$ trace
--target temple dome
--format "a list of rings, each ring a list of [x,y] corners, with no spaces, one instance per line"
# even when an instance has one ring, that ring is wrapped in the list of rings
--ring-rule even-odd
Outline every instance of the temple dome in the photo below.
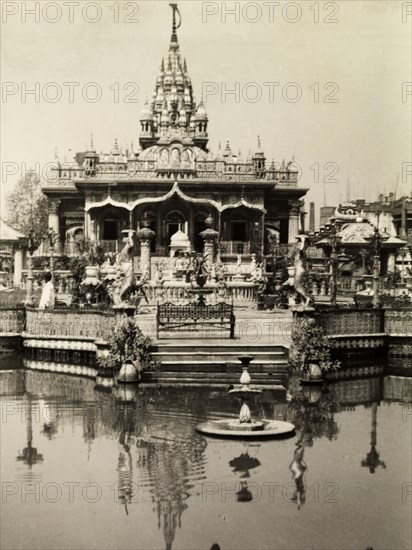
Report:
[[[186,248],[190,247],[190,241],[187,235],[180,229],[178,231],[171,236],[171,238],[170,242],[172,247]]]

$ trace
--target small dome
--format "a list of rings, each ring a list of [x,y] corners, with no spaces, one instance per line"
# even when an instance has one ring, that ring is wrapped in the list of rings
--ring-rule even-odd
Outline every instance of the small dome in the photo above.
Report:
[[[208,118],[205,107],[203,103],[203,101],[201,101],[199,105],[197,110],[196,115],[197,120],[204,120]]]
[[[180,228],[178,231],[171,236],[171,240],[170,242],[171,246],[175,247],[179,247],[186,248],[190,246],[190,242],[188,237]]]
[[[152,120],[153,118],[152,113],[151,113],[147,98],[146,99],[144,105],[141,112],[140,120]]]

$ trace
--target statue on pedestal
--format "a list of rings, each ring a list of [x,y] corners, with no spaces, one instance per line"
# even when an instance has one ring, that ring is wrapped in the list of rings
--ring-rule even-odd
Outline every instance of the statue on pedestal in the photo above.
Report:
[[[126,230],[127,235],[124,239],[125,245],[121,252],[119,253],[116,268],[116,277],[111,286],[111,293],[114,304],[114,306],[131,305],[129,302],[130,295],[137,290],[143,291],[143,287],[146,283],[145,279],[137,282],[134,274],[133,259],[134,238],[133,240],[134,230]]]
[[[308,236],[304,234],[300,234],[296,238],[297,243],[293,247],[290,254],[293,261],[294,272],[293,279],[293,286],[296,293],[300,298],[304,307],[309,307],[311,303],[311,298],[307,293],[306,287],[307,275],[307,263],[306,250],[308,246]],[[289,279],[287,283],[291,280]]]

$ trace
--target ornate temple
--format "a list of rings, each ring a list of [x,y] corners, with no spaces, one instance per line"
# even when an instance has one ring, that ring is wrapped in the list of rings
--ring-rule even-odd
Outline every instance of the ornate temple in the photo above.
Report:
[[[97,153],[92,139],[88,150],[76,154],[74,163],[57,163],[53,180],[42,189],[53,205],[48,224],[57,233],[61,252],[73,253],[73,243],[80,239],[100,243],[108,251],[118,250],[122,230],[139,228],[142,218],[154,234],[151,244],[152,256],[170,257],[171,238],[178,233],[179,240],[189,243],[192,251],[203,250],[203,242],[199,233],[212,225],[219,235],[217,251],[224,262],[242,256],[269,254],[274,245],[291,244],[301,228],[303,197],[308,189],[298,188],[298,173],[291,162],[268,160],[257,137],[255,150],[246,156],[234,152],[228,140],[213,153],[208,147],[209,118],[203,101],[196,102],[193,88],[186,62],[180,51],[177,33],[181,20],[176,5],[172,5],[173,11],[172,33],[168,53],[162,62],[152,98],[145,101],[140,117],[140,147],[121,150],[116,139],[110,153]]]

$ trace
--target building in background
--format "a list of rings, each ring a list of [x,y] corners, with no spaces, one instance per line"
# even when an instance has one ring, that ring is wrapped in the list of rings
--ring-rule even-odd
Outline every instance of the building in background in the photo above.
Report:
[[[152,97],[146,101],[140,116],[140,131],[139,148],[121,149],[116,138],[110,153],[98,153],[92,139],[88,150],[76,154],[74,163],[58,163],[53,181],[47,183],[43,190],[53,204],[48,223],[57,233],[59,241],[57,251],[75,253],[73,243],[79,239],[100,243],[108,251],[117,250],[122,238],[121,231],[127,229],[137,229],[142,219],[148,220],[148,226],[155,233],[151,246],[152,254],[161,257],[169,256],[172,236],[180,230],[186,234],[193,250],[202,251],[203,243],[199,235],[207,226],[206,219],[213,219],[213,227],[219,232],[219,252],[222,259],[238,255],[270,254],[274,245],[293,243],[301,228],[303,197],[307,190],[298,186],[298,173],[292,161],[276,162],[268,159],[261,146],[260,139],[256,138],[254,150],[245,155],[234,150],[228,140],[213,153],[209,148],[209,117],[203,101],[196,102],[188,67],[179,47],[176,22],[177,8],[173,5],[173,23],[169,51],[161,66]]]
[[[0,284],[3,286],[9,286],[12,282],[14,286],[19,286],[22,280],[22,275],[23,263],[25,252],[25,246],[27,239],[25,235],[15,229],[3,220],[0,218]]]

